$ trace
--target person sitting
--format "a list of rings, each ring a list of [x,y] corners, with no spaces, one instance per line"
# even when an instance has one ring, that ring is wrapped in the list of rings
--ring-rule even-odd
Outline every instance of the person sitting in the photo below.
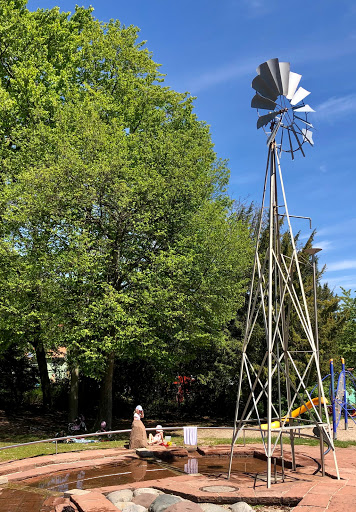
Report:
[[[159,445],[164,444],[164,440],[163,429],[161,425],[157,425],[156,428],[156,434],[153,436],[150,432],[149,437],[148,444],[151,445],[155,445],[155,444]]]

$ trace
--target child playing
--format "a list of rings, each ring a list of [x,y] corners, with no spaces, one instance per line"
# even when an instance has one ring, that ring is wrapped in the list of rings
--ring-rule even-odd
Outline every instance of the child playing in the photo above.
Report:
[[[151,445],[157,444],[160,445],[164,445],[164,441],[163,430],[161,425],[157,425],[156,428],[156,433],[154,436],[150,433],[149,432],[149,437],[148,444]]]

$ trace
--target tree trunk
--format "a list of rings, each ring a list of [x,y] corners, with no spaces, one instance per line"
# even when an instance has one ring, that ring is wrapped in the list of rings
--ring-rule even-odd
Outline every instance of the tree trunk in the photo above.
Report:
[[[79,386],[79,367],[75,365],[72,365],[70,371],[71,376],[70,380],[69,401],[69,421],[72,422],[78,415],[78,408]]]
[[[43,397],[43,407],[45,410],[51,407],[52,403],[51,391],[51,387],[50,380],[48,374],[48,370],[46,358],[46,354],[43,345],[41,341],[38,341],[33,344],[35,349],[36,356],[39,372],[41,384],[42,393]]]
[[[112,386],[113,382],[114,360],[114,354],[113,352],[108,355],[108,361],[105,373],[103,378],[101,382],[100,395],[99,412],[98,421],[99,425],[101,421],[106,421],[107,429],[108,430],[112,428]]]

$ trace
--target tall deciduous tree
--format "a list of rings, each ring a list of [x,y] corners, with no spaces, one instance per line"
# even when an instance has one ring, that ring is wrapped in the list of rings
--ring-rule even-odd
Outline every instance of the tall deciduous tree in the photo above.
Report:
[[[196,118],[190,95],[177,93],[160,84],[163,79],[149,53],[137,40],[137,28],[121,26],[119,22],[100,23],[93,18],[91,9],[77,8],[72,17],[55,9],[30,13],[21,2],[12,3],[13,13],[0,1],[0,17],[7,15],[14,27],[14,36],[4,50],[1,90],[8,109],[8,116],[2,127],[4,139],[1,155],[6,176],[2,204],[5,239],[11,241],[13,251],[27,263],[32,256],[31,265],[40,273],[46,268],[46,283],[55,290],[55,301],[46,307],[52,321],[42,336],[42,343],[64,341],[69,349],[73,367],[77,364],[85,374],[102,379],[101,417],[111,424],[111,394],[114,359],[150,358],[166,369],[195,356],[197,349],[224,339],[224,328],[244,299],[246,269],[250,262],[251,246],[247,223],[232,211],[232,203],[226,194],[228,175],[227,164],[216,159],[207,125]]]

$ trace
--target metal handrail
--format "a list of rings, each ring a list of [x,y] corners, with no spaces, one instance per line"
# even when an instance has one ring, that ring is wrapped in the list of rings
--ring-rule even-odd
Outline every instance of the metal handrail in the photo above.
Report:
[[[58,441],[62,441],[75,438],[75,439],[93,437],[97,436],[101,436],[125,433],[131,432],[131,429],[125,429],[123,430],[117,430],[105,432],[98,432],[86,434],[78,434],[61,437],[52,438],[17,444],[0,447],[0,450],[10,449],[13,448],[30,445],[44,443],[49,443],[56,442],[56,455],[57,453],[57,445]],[[163,427],[162,430],[170,431],[175,430],[182,430],[185,428],[183,426],[179,427],[172,426],[174,427]],[[231,429],[234,427],[201,427],[197,426],[197,429]],[[145,431],[156,431],[156,427],[152,428],[146,428]]]
[[[127,433],[131,432],[131,429],[125,429],[121,430],[116,430],[105,432],[98,432],[86,434],[71,435],[67,436],[45,439],[24,443],[20,443],[12,445],[8,445],[3,447],[0,447],[0,451],[13,448],[31,445],[45,443],[55,443],[56,455],[58,454],[58,447],[57,445],[58,441],[63,441],[73,439],[73,438],[78,439],[99,436],[110,436],[108,435]],[[224,426],[220,427],[214,426],[196,426],[196,428],[202,430],[206,429],[223,430],[233,430],[233,426]],[[186,427],[182,426],[171,426],[169,427],[161,427],[165,431],[182,430]],[[260,429],[251,427],[249,428],[243,428],[243,442],[245,446],[245,438],[246,432],[251,431],[260,431]],[[304,437],[314,437],[305,434],[301,434],[300,431],[301,428],[310,428],[309,425],[300,426],[294,426],[294,430],[299,430],[299,436],[301,435]],[[146,428],[145,431],[156,431],[156,426],[151,428]]]

